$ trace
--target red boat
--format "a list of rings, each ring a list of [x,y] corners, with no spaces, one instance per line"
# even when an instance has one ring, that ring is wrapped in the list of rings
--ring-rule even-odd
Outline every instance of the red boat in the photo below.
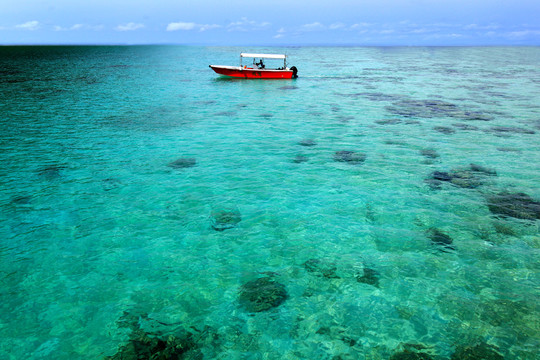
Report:
[[[240,66],[209,65],[215,72],[221,75],[238,78],[261,79],[286,79],[297,78],[297,68],[294,66],[288,69],[286,61],[287,56],[279,54],[266,54],[240,53]],[[283,59],[283,67],[277,68],[266,68],[263,59]],[[246,65],[242,65],[242,58],[253,58],[253,62],[251,66]],[[257,63],[256,59],[261,59]]]

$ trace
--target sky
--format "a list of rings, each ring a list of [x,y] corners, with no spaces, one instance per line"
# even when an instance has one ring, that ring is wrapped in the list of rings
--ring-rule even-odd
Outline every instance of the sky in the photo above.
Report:
[[[166,44],[211,45],[322,45],[413,46],[436,45],[446,46],[461,45],[540,45],[540,0],[306,0],[83,0],[0,0],[0,44]]]

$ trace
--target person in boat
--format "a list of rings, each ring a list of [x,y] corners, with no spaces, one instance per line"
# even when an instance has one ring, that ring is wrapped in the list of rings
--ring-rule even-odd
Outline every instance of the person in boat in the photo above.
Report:
[[[256,67],[257,65],[259,69],[264,69],[265,67],[264,62],[263,64],[263,59],[260,59],[260,62],[255,63]]]

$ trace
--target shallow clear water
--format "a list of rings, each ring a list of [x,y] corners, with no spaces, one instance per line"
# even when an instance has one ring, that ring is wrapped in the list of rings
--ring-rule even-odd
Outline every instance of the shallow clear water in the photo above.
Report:
[[[507,359],[534,359],[540,343],[540,250],[539,219],[492,213],[487,204],[500,193],[522,193],[540,201],[540,48],[263,48],[259,49],[143,46],[139,47],[0,47],[0,152],[2,159],[0,199],[0,357],[4,359],[99,359],[116,354],[138,331],[159,338],[192,334],[195,339],[185,356],[226,359],[387,359],[398,351],[422,352],[446,360],[461,347],[484,343]],[[301,77],[286,81],[232,80],[219,77],[208,68],[209,64],[235,65],[240,51],[286,52]],[[248,283],[260,278],[283,285],[287,296],[263,311],[251,311],[242,295]],[[219,211],[231,211],[235,220],[219,230]],[[191,159],[179,167],[168,166],[179,158]]]

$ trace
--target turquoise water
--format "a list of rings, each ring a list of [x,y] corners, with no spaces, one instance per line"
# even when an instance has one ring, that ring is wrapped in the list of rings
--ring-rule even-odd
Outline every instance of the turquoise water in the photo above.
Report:
[[[258,48],[146,46],[140,47],[0,47],[0,152],[2,159],[0,202],[0,359],[116,359],[136,336],[184,341],[183,359],[386,359],[407,353],[439,359],[459,358],[459,349],[483,347],[508,359],[535,359],[540,343],[540,203],[540,48]],[[288,54],[299,71],[299,79],[282,81],[234,80],[217,77],[208,64],[235,65],[242,50]],[[503,196],[526,193],[526,203],[492,206]],[[259,290],[263,308],[249,302],[248,289],[262,282],[268,287]]]

